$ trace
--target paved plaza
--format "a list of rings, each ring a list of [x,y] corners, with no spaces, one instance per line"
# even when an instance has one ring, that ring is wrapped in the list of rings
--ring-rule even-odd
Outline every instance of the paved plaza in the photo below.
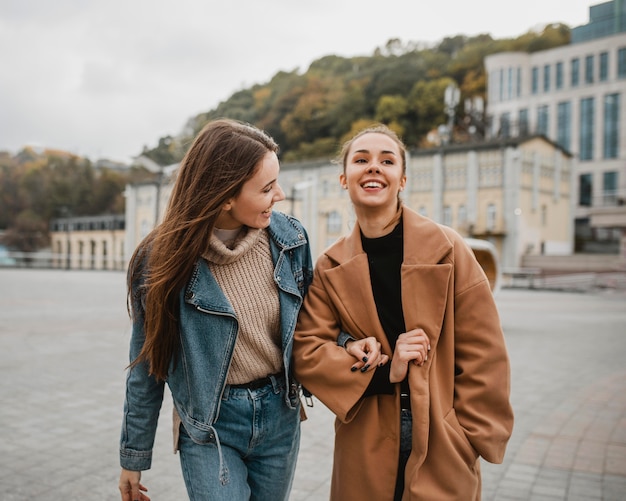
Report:
[[[121,272],[0,269],[0,499],[5,501],[41,499],[55,501],[118,500],[118,444],[130,328],[125,301],[125,275]],[[496,295],[512,363],[512,401],[517,419],[503,465],[483,464],[483,500],[540,500],[621,501],[626,499],[626,291],[600,290],[579,293],[503,288]],[[291,501],[327,501],[333,449],[333,417],[317,400],[303,426],[303,437]],[[175,501],[187,499],[177,456],[172,453],[171,426],[171,399],[167,394],[160,419],[152,469],[142,475],[153,501]]]

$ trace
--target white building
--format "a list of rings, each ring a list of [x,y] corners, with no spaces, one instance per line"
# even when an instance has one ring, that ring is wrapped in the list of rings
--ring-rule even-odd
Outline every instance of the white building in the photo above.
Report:
[[[99,215],[95,216],[69,217],[52,220],[50,229],[51,243],[50,266],[54,268],[104,270],[122,270],[126,268],[127,261],[125,253],[125,215]]]
[[[623,0],[614,0],[590,7],[590,23],[572,30],[572,42],[568,45],[548,50],[531,53],[510,52],[491,55],[484,60],[488,79],[488,115],[490,119],[489,137],[523,136],[527,134],[543,134],[573,154],[575,159],[574,217],[575,223],[575,252],[617,253],[621,243],[621,256],[626,257],[626,79],[626,17]]]
[[[563,256],[572,254],[573,228],[571,213],[572,160],[570,154],[542,136],[502,139],[479,143],[450,145],[428,150],[411,150],[407,164],[407,185],[402,197],[407,206],[438,222],[456,229],[463,236],[491,247],[502,270],[523,268],[525,256]],[[340,189],[339,177],[341,167],[330,161],[288,163],[282,166],[279,181],[287,196],[276,208],[299,218],[307,229],[314,259],[339,237],[349,232],[354,225],[355,217],[347,191]],[[137,245],[162,217],[171,192],[173,176],[162,177],[155,182],[129,185],[126,191],[126,247],[128,260]],[[480,262],[485,267],[493,260],[489,255]],[[475,253],[481,249],[472,244]]]

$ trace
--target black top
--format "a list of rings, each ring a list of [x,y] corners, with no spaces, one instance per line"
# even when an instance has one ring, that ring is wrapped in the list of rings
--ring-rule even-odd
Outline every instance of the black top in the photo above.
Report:
[[[373,294],[379,319],[393,351],[394,350],[398,336],[406,330],[403,314],[401,288],[401,267],[403,259],[403,231],[402,218],[389,235],[377,238],[367,238],[361,234],[362,246],[368,257],[369,269]],[[378,394],[394,394],[394,384],[389,382],[390,362],[381,368],[377,368],[373,378],[364,395],[368,396]],[[402,384],[408,389],[408,384],[405,379]]]

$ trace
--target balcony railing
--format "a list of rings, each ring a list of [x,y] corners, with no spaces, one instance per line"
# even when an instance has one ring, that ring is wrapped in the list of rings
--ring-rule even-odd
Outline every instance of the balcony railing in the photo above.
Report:
[[[593,207],[613,207],[626,206],[626,190],[606,190],[601,194],[593,198]]]

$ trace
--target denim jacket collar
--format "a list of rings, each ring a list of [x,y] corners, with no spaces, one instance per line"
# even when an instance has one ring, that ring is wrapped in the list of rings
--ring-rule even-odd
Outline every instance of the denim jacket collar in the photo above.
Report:
[[[307,243],[306,235],[301,231],[301,227],[297,224],[295,219],[288,215],[275,211],[272,213],[271,222],[269,228],[269,233],[272,241],[283,249],[286,250],[303,245]]]
[[[207,311],[235,316],[235,312],[230,303],[221,290],[209,268],[207,262],[203,259],[199,259],[196,263],[191,277],[186,288],[185,301]],[[280,276],[282,272],[281,268],[284,263],[279,259],[282,252],[307,244],[307,237],[293,217],[274,210],[268,230],[270,237],[270,244],[273,260],[275,264],[275,278],[280,288],[286,287],[281,282]],[[298,291],[287,288],[286,292],[298,293]]]

